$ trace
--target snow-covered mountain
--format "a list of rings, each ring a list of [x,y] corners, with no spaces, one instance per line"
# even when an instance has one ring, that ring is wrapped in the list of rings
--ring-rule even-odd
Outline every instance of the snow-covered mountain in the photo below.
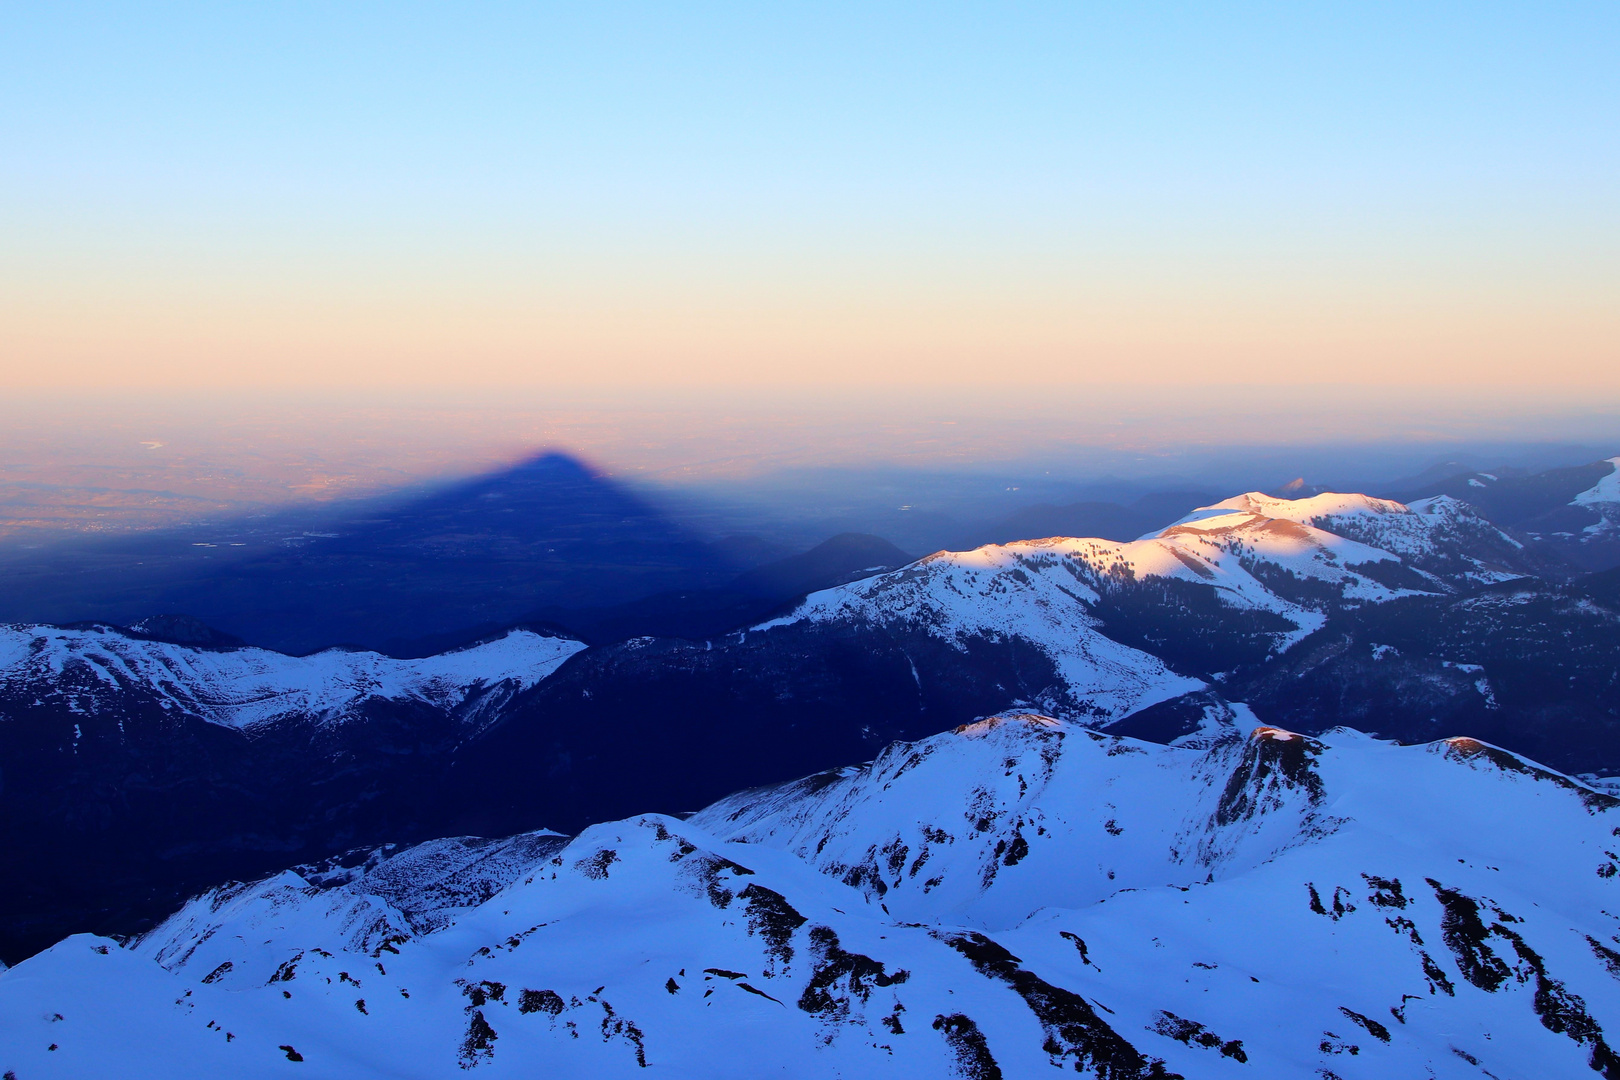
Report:
[[[1380,583],[1388,574],[1374,566],[1398,569],[1400,556],[1300,522],[1302,504],[1252,493],[1196,512],[1153,535],[1131,543],[1079,538],[1053,538],[990,546],[963,553],[940,552],[907,569],[812,595],[789,619],[908,619],[951,633],[995,631],[1037,637],[1055,624],[1069,629],[1063,614],[1064,600],[1087,609],[1097,607],[1108,588],[1149,578],[1211,588],[1222,604],[1233,609],[1273,612],[1305,627],[1320,622],[1307,607],[1267,586],[1279,576],[1288,575],[1320,585],[1319,594],[1351,602],[1375,602],[1410,591]]]
[[[1279,655],[1322,626],[1332,611],[1426,594],[1443,594],[1526,576],[1520,545],[1457,500],[1441,497],[1411,507],[1362,495],[1326,494],[1296,501],[1250,493],[1200,509],[1153,535],[1125,543],[1095,539],[1051,538],[931,555],[907,568],[811,595],[794,611],[757,629],[808,623],[901,627],[949,641],[1013,638],[1027,642],[1049,658],[1061,683],[1039,703],[1064,718],[1105,722],[1197,688],[1195,677]]]
[[[252,733],[263,726],[290,719],[328,724],[350,720],[365,703],[378,700],[419,702],[452,713],[485,715],[516,693],[539,683],[585,644],[521,629],[475,646],[417,660],[398,660],[373,652],[332,649],[299,658],[258,648],[195,648],[133,635],[112,626],[69,628],[33,625],[0,626],[0,699],[29,700],[34,707],[54,706],[85,716],[152,707]]]
[[[918,632],[950,643],[1018,639],[1028,643],[1051,660],[1061,698],[1053,701],[1063,712],[1090,718],[1114,718],[1202,686],[1198,680],[1172,672],[1162,659],[1109,638],[1092,610],[1099,601],[1094,563],[1119,546],[1107,541],[1049,540],[934,554],[900,570],[811,595],[790,614],[755,627],[753,634],[799,625],[847,625]],[[1186,569],[1173,558],[1163,569],[1171,573]]]
[[[1229,732],[1203,749],[1160,746],[1107,736],[1051,718],[1015,713],[886,750],[873,762],[727,798],[687,820],[650,814],[589,828],[571,840],[543,834],[369,852],[206,893],[153,931],[127,944],[80,934],[0,975],[0,1067],[26,1079],[96,1075],[387,1077],[486,1075],[784,1077],[1027,1077],[1057,1069],[1103,1080],[1157,1077],[1620,1077],[1620,1061],[1608,1037],[1620,1017],[1616,799],[1493,747],[1464,738],[1403,747],[1344,730],[1313,739],[1268,727]]]
[[[244,876],[373,840],[435,836],[458,819],[439,799],[455,754],[585,647],[576,641],[520,630],[466,649],[411,661],[337,649],[299,658],[255,648],[181,645],[113,627],[0,626],[0,864],[8,869],[9,888],[0,895],[0,958],[14,960],[76,928],[133,927],[166,914],[189,893],[224,876]]]
[[[1131,543],[1059,537],[932,555],[907,568],[810,595],[792,614],[755,627],[755,633],[801,622],[908,626],[944,640],[1021,638],[1050,657],[1067,697],[1051,703],[1066,715],[1111,719],[1200,687],[1198,680],[1172,671],[1162,658],[1109,636],[1109,600],[1142,584],[1208,593],[1218,612],[1266,617],[1270,630],[1260,632],[1271,652],[1281,652],[1323,623],[1325,610],[1524,576],[1506,568],[1516,543],[1455,500],[1441,497],[1410,507],[1360,495],[1326,495],[1291,501],[1250,493],[1197,511],[1153,536]],[[257,648],[198,648],[154,640],[110,627],[0,626],[0,697],[89,714],[149,705],[246,731],[282,719],[342,722],[371,700],[414,701],[452,712],[489,716],[516,693],[537,685],[584,644],[520,630],[472,647],[418,660],[398,660],[370,652],[332,650],[298,658]]]
[[[1409,505],[1359,494],[1326,493],[1304,499],[1290,500],[1251,493],[1196,511],[1178,526],[1196,522],[1202,528],[1213,528],[1217,520],[1244,528],[1245,523],[1219,511],[1249,516],[1262,525],[1267,520],[1290,521],[1363,544],[1402,559],[1429,579],[1426,587],[1447,590],[1527,576],[1540,567],[1524,553],[1524,545],[1490,523],[1465,501],[1444,495],[1415,501]]]

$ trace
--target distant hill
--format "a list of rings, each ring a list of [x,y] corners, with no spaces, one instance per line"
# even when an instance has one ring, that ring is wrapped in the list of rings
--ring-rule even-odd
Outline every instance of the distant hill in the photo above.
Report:
[[[1492,523],[1510,529],[1526,540],[1588,571],[1599,571],[1620,565],[1620,457],[1583,465],[1521,475],[1498,472],[1464,472],[1420,486],[1395,496],[1405,503],[1444,494],[1471,503]]]
[[[1406,503],[1439,495],[1448,495],[1470,503],[1494,524],[1514,527],[1567,506],[1580,493],[1590,489],[1615,469],[1609,461],[1600,462],[1518,476],[1496,473],[1465,471],[1399,492],[1392,492],[1390,497]]]
[[[557,626],[587,642],[598,644],[644,636],[669,637],[702,640],[764,619],[789,602],[811,593],[907,565],[914,558],[880,537],[845,532],[805,552],[752,568],[719,588],[670,591],[620,604],[579,609],[548,609],[535,613],[531,621]]]
[[[760,566],[741,574],[730,586],[734,590],[776,600],[784,600],[905,565],[915,559],[882,537],[858,533],[845,533],[832,537],[806,552]]]

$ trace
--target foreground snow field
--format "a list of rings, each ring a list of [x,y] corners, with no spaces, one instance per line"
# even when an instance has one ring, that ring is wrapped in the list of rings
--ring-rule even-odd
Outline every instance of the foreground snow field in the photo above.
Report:
[[[654,814],[596,826],[571,839],[538,832],[495,842],[464,838],[367,852],[204,894],[151,933],[125,944],[80,934],[0,975],[0,1067],[21,1080],[49,1077],[366,1077],[527,1076],[1025,1077],[1074,1072],[1107,1080],[1143,1077],[1620,1077],[1606,1031],[1620,1021],[1620,817],[1617,800],[1472,739],[1404,747],[1341,729],[1316,740],[1271,728],[1213,732],[1203,748],[1142,744],[1037,715],[1009,714],[885,750],[874,762],[732,796],[685,820]]]

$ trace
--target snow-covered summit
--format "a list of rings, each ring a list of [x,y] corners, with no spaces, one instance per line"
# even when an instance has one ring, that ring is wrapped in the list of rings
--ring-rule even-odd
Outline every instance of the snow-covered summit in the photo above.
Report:
[[[1258,492],[1249,492],[1195,510],[1155,535],[1197,522],[1204,528],[1234,527],[1244,517],[1292,521],[1303,524],[1314,524],[1318,519],[1351,515],[1379,515],[1407,513],[1409,508],[1400,503],[1356,493],[1323,493],[1307,498],[1294,500],[1271,496]],[[1228,523],[1215,525],[1215,519],[1233,519]]]
[[[1319,545],[1327,543],[1326,537],[1354,541],[1405,562],[1430,578],[1430,587],[1481,584],[1524,576],[1523,545],[1487,521],[1476,509],[1460,499],[1442,495],[1407,504],[1357,493],[1324,493],[1304,499],[1292,500],[1251,492],[1194,511],[1155,536],[1163,536],[1184,530],[1213,534],[1291,532],[1284,523],[1292,523],[1309,531],[1303,534]]]
[[[416,700],[447,710],[459,708],[477,692],[498,687],[512,692],[538,684],[584,644],[521,629],[463,649],[415,660],[398,660],[377,653],[334,649],[299,658],[258,648],[200,648],[128,635],[113,627],[67,628],[42,625],[0,625],[0,694],[42,702],[56,699],[74,713],[89,714],[133,695],[165,709],[245,731],[292,715],[336,722],[369,699]]]

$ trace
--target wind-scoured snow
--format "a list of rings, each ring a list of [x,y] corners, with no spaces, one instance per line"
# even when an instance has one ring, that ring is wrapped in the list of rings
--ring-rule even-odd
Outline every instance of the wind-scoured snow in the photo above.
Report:
[[[415,660],[394,659],[377,653],[333,649],[300,658],[257,648],[197,648],[128,636],[111,627],[72,629],[40,625],[0,625],[0,691],[61,697],[74,711],[90,712],[111,695],[133,692],[153,697],[160,706],[241,730],[295,715],[339,721],[369,699],[414,699],[452,710],[480,688],[504,686],[516,691],[538,684],[585,644],[522,630],[468,648]]]
[[[1072,1073],[1100,1080],[1182,1077],[1617,1077],[1620,1067],[1608,1034],[1620,1020],[1616,799],[1484,744],[1461,738],[1407,748],[1341,730],[1319,740],[1265,727],[1200,750],[1140,744],[1035,715],[1005,715],[887,751],[875,762],[729,798],[685,821],[654,814],[593,827],[567,843],[539,835],[504,840],[484,872],[466,839],[212,891],[131,946],[80,934],[0,975],[0,1067],[22,1077],[334,1077],[553,1076],[1018,1077]],[[438,883],[470,875],[485,884],[422,901]]]

